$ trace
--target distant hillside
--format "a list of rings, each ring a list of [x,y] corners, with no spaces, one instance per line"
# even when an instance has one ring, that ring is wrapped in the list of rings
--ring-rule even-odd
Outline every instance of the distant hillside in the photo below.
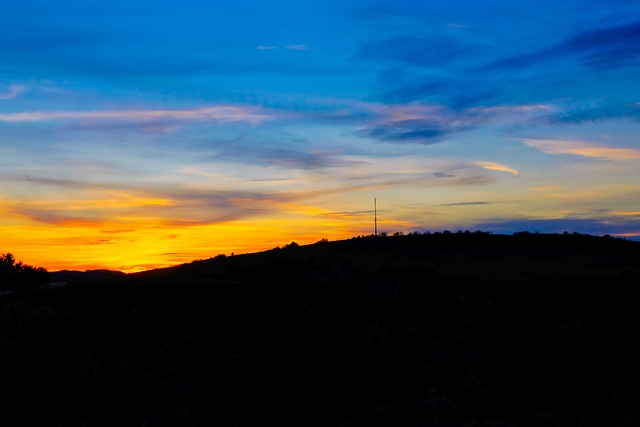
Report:
[[[0,400],[5,418],[19,420],[20,426],[263,426],[348,427],[371,426],[612,426],[629,427],[638,425],[640,394],[640,313],[637,302],[640,243],[605,237],[521,234],[507,236],[479,233],[441,234],[359,238],[304,246],[292,245],[259,253],[215,258],[170,268],[129,275],[110,272],[72,273],[74,284],[35,291],[9,293],[0,297]]]
[[[94,281],[115,280],[125,277],[127,275],[123,272],[104,269],[99,269],[97,270],[88,270],[84,271],[70,270],[63,270],[50,273],[51,279],[55,282],[66,282],[68,283]]]
[[[404,275],[410,274],[438,276],[467,276],[482,280],[520,280],[576,278],[615,278],[624,275],[640,275],[640,243],[608,236],[602,237],[578,234],[542,234],[522,232],[511,235],[497,235],[480,232],[446,233],[356,237],[348,240],[331,242],[323,241],[311,245],[299,246],[295,243],[259,253],[231,256],[220,256],[174,267],[132,274],[126,276],[126,282],[147,283],[284,282],[315,282],[365,280],[370,276],[384,271],[389,275],[395,270]]]

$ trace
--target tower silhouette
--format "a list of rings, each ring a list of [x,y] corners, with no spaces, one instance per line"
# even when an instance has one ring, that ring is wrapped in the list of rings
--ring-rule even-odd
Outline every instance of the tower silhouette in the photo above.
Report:
[[[378,235],[377,230],[377,200],[378,199],[374,198],[374,235],[376,236]]]

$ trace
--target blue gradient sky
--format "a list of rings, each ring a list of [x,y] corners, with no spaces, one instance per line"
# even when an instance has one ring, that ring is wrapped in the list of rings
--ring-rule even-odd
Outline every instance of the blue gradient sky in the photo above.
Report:
[[[634,0],[433,2],[332,0],[297,2],[122,1],[105,2],[6,0],[0,9],[0,252],[12,251],[26,262],[51,268],[117,268],[130,271],[174,264],[217,254],[265,249],[294,240],[301,243],[372,233],[372,198],[378,198],[380,230],[393,232],[479,229],[498,232],[529,231],[552,232],[573,231],[634,237],[640,236],[640,4]]]

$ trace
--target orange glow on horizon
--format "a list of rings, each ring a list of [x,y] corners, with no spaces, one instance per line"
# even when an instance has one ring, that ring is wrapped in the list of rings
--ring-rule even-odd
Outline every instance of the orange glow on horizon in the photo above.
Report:
[[[65,221],[52,225],[35,223],[0,227],[0,235],[4,237],[2,252],[11,252],[26,264],[44,267],[50,271],[106,269],[134,272],[172,266],[222,254],[259,252],[296,241],[300,245],[315,243],[320,239],[339,240],[370,233],[368,219],[358,218],[335,218],[318,208],[291,205],[291,212],[270,218],[242,219],[214,224],[200,224],[188,225],[162,218],[146,217],[116,218],[110,221],[99,222],[83,221]]]
[[[483,218],[498,218],[506,205],[520,210],[520,187],[514,187],[512,193],[503,192],[500,199],[486,186],[494,183],[471,175],[465,185],[452,184],[451,179],[422,174],[414,163],[407,161],[396,164],[397,172],[378,182],[378,176],[360,183],[359,171],[342,187],[331,179],[303,189],[283,189],[261,192],[249,180],[242,189],[228,190],[219,184],[195,183],[165,187],[151,185],[128,188],[122,185],[73,188],[66,193],[45,193],[30,197],[0,196],[0,214],[4,218],[0,227],[0,253],[9,252],[26,264],[43,267],[50,271],[106,269],[134,272],[172,266],[222,254],[259,252],[296,241],[300,245],[311,244],[325,238],[332,241],[373,234],[373,188],[378,196],[378,231],[382,233],[409,232],[426,227],[433,229],[458,229],[460,224],[482,223]],[[581,213],[568,202],[598,200],[602,191],[596,188],[572,193],[569,187],[540,185],[533,192],[552,193],[534,197],[527,203],[527,214],[541,218],[564,218]],[[485,162],[475,166],[516,174],[509,167],[498,163]],[[618,217],[639,214],[632,206],[610,211]],[[478,168],[469,168],[466,161],[460,170],[476,174]],[[605,187],[609,195],[617,190]],[[382,169],[392,170],[391,163]],[[636,237],[635,233],[620,236]]]
[[[314,243],[322,239],[339,240],[373,233],[373,212],[334,212],[314,204],[305,204],[295,201],[303,197],[296,193],[284,193],[262,198],[253,196],[251,192],[227,192],[190,187],[182,191],[125,191],[117,189],[100,188],[59,195],[51,192],[37,199],[0,198],[0,212],[3,216],[3,222],[0,226],[1,252],[10,252],[26,264],[43,267],[50,271],[106,269],[133,272],[171,266],[222,254],[258,252],[287,244],[294,241],[301,245]],[[388,232],[403,231],[414,224],[396,220],[389,216],[380,226],[396,227]]]
[[[67,269],[75,270],[110,269],[132,272],[171,266],[221,254],[258,252],[295,241],[300,244],[311,244],[323,238],[338,240],[351,237],[357,234],[348,230],[314,234],[310,233],[298,234],[288,228],[286,224],[280,224],[276,220],[270,224],[261,221],[259,226],[248,224],[235,224],[204,226],[171,229],[161,228],[157,230],[125,231],[111,235],[106,232],[77,227],[65,227],[54,233],[41,229],[14,228],[14,233],[19,234],[29,233],[30,239],[16,239],[7,251],[12,253],[19,259],[27,264],[44,267],[51,271]]]

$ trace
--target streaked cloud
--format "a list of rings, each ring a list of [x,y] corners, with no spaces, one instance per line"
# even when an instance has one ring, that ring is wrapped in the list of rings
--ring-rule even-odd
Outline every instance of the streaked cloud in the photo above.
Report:
[[[181,186],[168,189],[151,187],[147,188],[142,187],[134,191],[121,189],[105,189],[93,193],[93,199],[81,194],[69,194],[67,199],[56,199],[37,201],[23,201],[5,202],[6,209],[11,214],[37,223],[51,225],[75,225],[92,226],[98,228],[106,226],[110,228],[146,224],[150,226],[194,226],[206,224],[215,224],[276,211],[281,204],[290,202],[294,199],[293,195],[262,192],[220,190],[215,188],[197,189]]]
[[[325,217],[338,218],[348,219],[355,218],[359,218],[363,216],[369,216],[374,214],[374,210],[366,210],[362,211],[355,211],[333,212],[318,213],[317,216]]]
[[[549,121],[575,123],[624,118],[640,119],[640,112],[635,106],[636,96],[625,88],[634,86],[634,76],[640,66],[640,53],[634,46],[640,43],[640,24],[636,12],[593,21],[587,25],[565,24],[564,20],[558,27],[564,30],[552,33],[524,32],[513,39],[513,46],[503,45],[501,40],[493,39],[486,34],[478,37],[461,37],[468,31],[459,31],[445,37],[425,29],[422,34],[371,41],[362,45],[357,58],[378,63],[381,68],[375,86],[377,90],[377,100],[392,104],[412,102],[436,103],[456,111],[477,107],[488,108],[524,103],[553,105],[555,109],[547,111]],[[588,100],[570,105],[563,104],[568,100]],[[517,13],[513,22],[523,19]],[[511,30],[518,32],[516,28],[509,25]]]
[[[294,50],[301,51],[310,50],[310,47],[304,44],[293,44],[291,45],[287,45],[283,47],[282,48],[282,49],[289,50]],[[255,50],[276,50],[280,48],[278,46],[268,45],[258,45]]]
[[[613,211],[615,212],[609,212],[613,215],[626,216],[639,216],[640,218],[640,211]]]
[[[498,115],[527,113],[549,112],[553,111],[557,108],[549,104],[532,104],[526,105],[503,105],[487,106],[473,107],[468,109],[468,112],[480,114],[494,114]]]
[[[621,103],[599,102],[588,106],[581,106],[574,108],[568,108],[564,110],[554,112],[547,117],[548,121],[552,123],[571,124],[596,123],[608,120],[628,118],[634,120],[640,120],[640,111],[639,104],[635,103]]]
[[[427,144],[439,142],[449,135],[472,130],[478,127],[489,125],[512,125],[525,123],[536,117],[542,116],[554,110],[553,106],[545,104],[506,105],[475,107],[459,110],[454,110],[439,104],[419,103],[393,104],[379,104],[373,103],[369,105],[363,105],[363,109],[367,112],[361,120],[363,124],[359,130],[359,134],[386,141],[405,142],[416,142]],[[366,120],[367,115],[372,118]]]
[[[4,90],[0,88],[0,100],[10,100],[15,98],[29,89],[26,85],[16,84],[11,84]]]
[[[428,144],[438,142],[444,135],[470,128],[473,124],[465,117],[457,117],[454,113],[439,105],[417,104],[407,104],[405,105],[371,105],[371,111],[374,115],[373,119],[366,122],[359,132],[360,134],[387,141],[400,142],[417,142]]]
[[[211,151],[211,158],[224,161],[277,167],[287,169],[317,170],[353,164],[353,160],[345,159],[335,151],[310,148],[306,149],[302,146],[282,143],[261,144],[250,141],[228,141],[223,144],[212,144]]]
[[[514,175],[519,175],[519,171],[506,165],[494,162],[482,161],[475,161],[470,163],[476,166],[478,166],[484,169],[505,172],[510,173]]]
[[[111,120],[120,121],[148,122],[159,121],[203,121],[226,122],[242,122],[259,123],[271,118],[271,116],[252,108],[233,106],[213,106],[210,107],[187,109],[130,110],[92,111],[43,111],[8,113],[0,113],[0,122],[11,122],[15,123],[26,122],[65,121],[83,120],[88,121],[107,121]]]
[[[469,202],[459,202],[449,203],[441,205],[442,206],[467,206],[486,205],[491,204],[490,202],[478,201],[473,201]]]
[[[556,140],[538,140],[531,139],[522,141],[528,146],[536,149],[542,152],[555,155],[568,154],[591,158],[616,161],[635,161],[640,160],[640,149],[634,148],[621,148],[598,145],[593,143],[578,141]]]
[[[304,44],[291,44],[293,45],[289,45],[285,46],[285,49],[292,50],[304,51],[305,50],[310,50],[310,47]]]
[[[605,69],[636,61],[640,58],[640,52],[635,48],[640,42],[640,21],[636,21],[598,27],[578,32],[557,43],[541,49],[523,54],[505,58],[497,62],[492,66],[519,67],[571,56],[577,57],[583,65],[599,69]]]
[[[437,172],[433,175],[439,178],[453,178],[455,175],[443,172]]]

